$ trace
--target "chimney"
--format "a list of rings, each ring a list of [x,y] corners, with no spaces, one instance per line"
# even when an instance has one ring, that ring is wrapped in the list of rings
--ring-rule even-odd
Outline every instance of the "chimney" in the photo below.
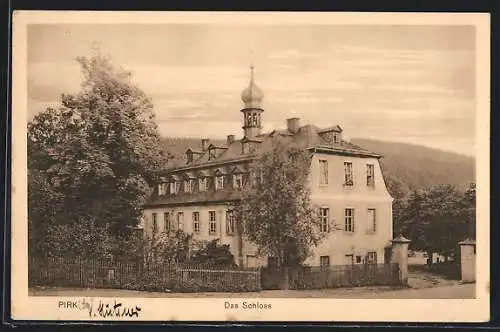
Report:
[[[233,143],[234,143],[235,139],[235,135],[228,135],[227,138],[227,145],[229,145]]]
[[[287,127],[288,131],[294,134],[298,132],[299,128],[299,118],[295,117],[296,118],[290,118],[286,120],[287,122]]]
[[[202,147],[202,151],[206,151],[208,147],[208,145],[209,139],[202,139],[201,142]]]

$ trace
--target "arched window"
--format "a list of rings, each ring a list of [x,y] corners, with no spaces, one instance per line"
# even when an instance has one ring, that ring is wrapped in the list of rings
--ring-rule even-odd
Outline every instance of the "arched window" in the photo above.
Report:
[[[253,115],[253,126],[257,127],[256,126],[258,125],[257,120],[257,115],[255,112]]]

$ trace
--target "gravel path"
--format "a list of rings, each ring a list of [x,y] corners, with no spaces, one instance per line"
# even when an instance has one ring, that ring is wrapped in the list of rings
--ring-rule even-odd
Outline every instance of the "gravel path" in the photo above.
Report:
[[[378,298],[391,299],[452,299],[456,298],[460,299],[471,298],[475,298],[475,284],[456,284],[414,289],[392,289],[388,287],[368,287],[346,288],[319,290],[275,290],[258,292],[240,293],[217,293],[213,292],[199,293],[170,293],[146,292],[117,289],[82,289],[60,288],[33,288],[29,290],[29,296],[48,296],[71,297],[132,297],[155,298],[197,298],[201,297],[224,298],[236,298],[240,297],[251,298],[329,298],[374,299]]]

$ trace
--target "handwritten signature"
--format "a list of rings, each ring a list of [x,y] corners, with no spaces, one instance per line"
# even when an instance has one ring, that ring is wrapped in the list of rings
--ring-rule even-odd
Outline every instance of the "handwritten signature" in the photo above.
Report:
[[[141,310],[141,308],[137,306],[132,307],[124,306],[123,303],[115,301],[114,299],[113,303],[107,303],[100,300],[97,306],[94,306],[92,299],[89,303],[87,300],[83,299],[77,303],[77,308],[81,310],[87,310],[89,314],[89,317],[100,317],[104,318],[113,317],[138,317]]]

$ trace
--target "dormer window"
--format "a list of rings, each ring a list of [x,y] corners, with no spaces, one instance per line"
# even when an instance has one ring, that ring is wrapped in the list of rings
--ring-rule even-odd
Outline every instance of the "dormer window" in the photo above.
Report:
[[[215,148],[211,148],[210,150],[209,148],[209,160],[212,160],[216,158],[216,150]]]
[[[233,177],[233,187],[236,189],[241,189],[243,186],[243,174],[234,174]]]
[[[194,182],[194,180],[190,179],[188,179],[184,181],[184,191],[185,193],[189,193],[193,192]]]
[[[335,144],[339,143],[340,140],[339,137],[340,136],[339,133],[335,132],[333,134],[333,143]]]
[[[189,152],[186,152],[186,155],[187,163],[192,163],[193,161],[193,153],[191,151],[187,151]]]
[[[218,190],[222,190],[224,187],[224,176],[222,175],[218,175],[217,177],[216,175],[215,189]]]
[[[208,171],[201,171],[198,175],[198,189],[200,192],[207,191],[209,186],[210,180],[209,173],[206,172]]]
[[[341,139],[342,128],[339,126],[333,126],[335,127],[331,127],[320,130],[318,133],[323,139],[327,144],[336,144],[340,143]]]
[[[207,177],[202,177],[198,179],[199,183],[199,191],[202,192],[207,191],[208,189],[208,182],[209,178]]]
[[[165,195],[167,191],[167,187],[165,183],[162,183],[158,185],[158,195],[161,196]]]
[[[181,183],[178,181],[174,181],[170,183],[170,193],[174,195],[179,193],[180,189],[180,187]]]

